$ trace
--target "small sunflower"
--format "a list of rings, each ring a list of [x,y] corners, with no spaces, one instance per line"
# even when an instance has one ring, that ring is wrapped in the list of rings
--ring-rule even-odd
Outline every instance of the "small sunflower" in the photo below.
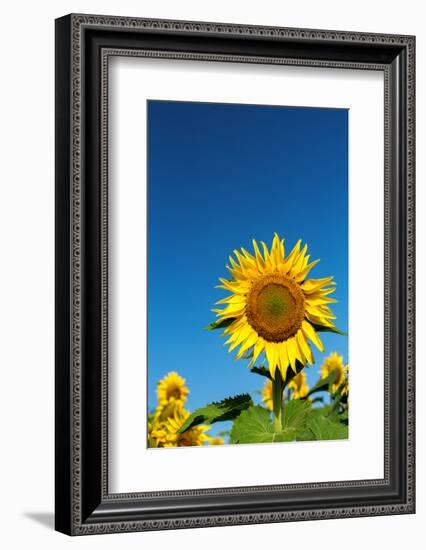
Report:
[[[341,396],[347,398],[349,394],[349,385],[347,379],[343,383],[341,387]]]
[[[223,437],[218,436],[210,438],[209,443],[214,446],[220,445],[224,445],[224,439],[222,438]]]
[[[148,422],[148,448],[157,447],[157,440],[152,435],[153,428],[153,424],[150,422]]]
[[[179,406],[183,406],[189,393],[189,389],[187,388],[185,379],[175,372],[169,372],[166,376],[159,381],[157,387],[157,391],[158,403],[161,408],[172,402]]]
[[[165,421],[169,418],[174,415],[176,409],[181,409],[182,407],[178,405],[173,401],[164,406],[158,406],[154,414],[152,421],[152,430],[158,429],[158,428],[163,426]]]
[[[154,423],[150,428],[148,435],[148,447],[153,448],[159,447],[163,447],[167,440],[167,432],[164,428],[164,423]]]
[[[251,367],[261,353],[265,353],[271,375],[275,379],[275,372],[278,367],[285,379],[288,367],[296,373],[296,362],[306,365],[314,362],[309,340],[321,351],[325,350],[316,330],[318,326],[333,328],[335,318],[328,304],[336,301],[328,296],[335,290],[332,276],[320,279],[307,279],[309,272],[320,260],[310,262],[306,244],[302,249],[300,239],[289,254],[285,256],[284,241],[275,234],[270,251],[265,243],[261,242],[262,251],[253,239],[253,255],[241,247],[241,251],[234,250],[235,258],[229,257],[230,264],[227,268],[232,276],[230,280],[221,278],[219,287],[229,291],[230,295],[216,303],[223,305],[223,309],[213,309],[218,318],[217,323],[223,323],[230,351],[238,347],[237,360],[247,352],[251,354]]]
[[[274,410],[273,409],[273,387],[272,382],[269,378],[265,383],[263,388],[262,391],[262,401],[267,409],[270,411]]]
[[[173,415],[166,420],[165,425],[165,429],[167,433],[165,447],[178,446],[200,446],[209,441],[210,437],[204,433],[210,429],[210,426],[200,425],[194,426],[182,434],[178,434],[177,432],[190,415],[190,413],[184,409],[176,409]]]
[[[332,352],[328,357],[326,357],[320,371],[321,377],[323,380],[329,376],[333,373],[335,373],[336,377],[335,381],[331,387],[332,393],[336,393],[337,390],[342,383],[344,383],[348,369],[348,365],[344,368],[343,357],[336,352]]]
[[[347,364],[344,370],[345,372],[345,376],[343,381],[339,387],[341,396],[344,398],[348,399],[349,393],[349,372],[348,374],[349,368],[349,364]]]
[[[287,387],[292,390],[292,399],[299,399],[305,397],[309,392],[309,388],[307,384],[307,379],[306,374],[302,371],[297,375],[292,378]]]
[[[177,433],[179,429],[183,424],[190,414],[183,406],[186,400],[189,390],[185,385],[186,381],[177,372],[170,372],[157,383],[157,395],[158,401],[156,410],[148,416],[148,447],[162,447],[195,446],[209,442],[213,439],[204,433],[211,428],[203,425],[193,427],[182,434]]]

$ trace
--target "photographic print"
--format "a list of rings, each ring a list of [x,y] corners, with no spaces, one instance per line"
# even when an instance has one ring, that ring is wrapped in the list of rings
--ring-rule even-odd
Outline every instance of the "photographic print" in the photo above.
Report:
[[[348,293],[348,109],[148,100],[147,104],[148,202],[148,400],[147,446],[151,448],[272,443],[348,439],[349,416]]]

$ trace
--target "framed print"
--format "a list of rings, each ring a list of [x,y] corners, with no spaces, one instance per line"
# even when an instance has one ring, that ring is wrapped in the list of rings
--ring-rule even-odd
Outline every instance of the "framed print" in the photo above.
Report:
[[[69,535],[414,513],[414,142],[415,136],[414,37],[71,14],[56,22],[56,529]]]

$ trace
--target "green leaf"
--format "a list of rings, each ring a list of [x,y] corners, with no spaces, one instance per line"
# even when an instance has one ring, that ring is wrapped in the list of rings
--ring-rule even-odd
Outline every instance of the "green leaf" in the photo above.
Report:
[[[337,413],[332,411],[332,405],[328,405],[320,408],[311,408],[306,417],[303,427],[297,431],[296,438],[299,441],[347,439],[348,433],[347,421],[340,422],[341,418]]]
[[[230,443],[266,443],[290,441],[294,440],[294,434],[293,430],[285,430],[275,433],[273,423],[271,422],[270,413],[264,408],[258,405],[249,408],[241,413],[239,417],[234,421],[230,438]]]
[[[219,402],[214,402],[196,410],[190,415],[178,431],[181,434],[194,426],[202,424],[212,424],[220,421],[233,420],[244,410],[253,404],[251,397],[247,393],[233,397],[229,397]]]
[[[327,377],[323,379],[320,379],[309,391],[307,395],[301,398],[305,400],[313,394],[320,391],[325,391],[329,390],[330,386],[334,383],[338,375],[339,374],[335,371],[334,371]]]
[[[286,401],[283,410],[282,424],[284,429],[288,429],[297,430],[303,429],[306,423],[307,416],[311,410],[310,404],[308,402],[299,399],[295,400]]]
[[[205,327],[203,327],[207,330],[212,330],[225,328],[232,324],[232,322],[236,319],[234,318],[227,318],[219,320],[218,320],[211,323]]]
[[[255,366],[250,369],[250,372],[258,374],[272,380],[272,378],[270,374],[270,371],[264,367],[259,367]]]
[[[347,424],[348,422],[348,411],[346,408],[340,415],[339,413],[339,417],[340,421]]]
[[[320,325],[312,323],[309,323],[312,325],[316,332],[330,332],[338,334],[344,336],[348,336],[348,333],[346,333],[335,327],[332,327]]]
[[[310,415],[307,420],[307,426],[316,440],[327,440],[348,439],[348,426],[342,423],[335,422],[326,417],[319,415]]]
[[[296,435],[296,440],[299,441],[314,441],[317,439],[311,430],[306,427],[304,428],[306,429],[300,430],[298,431]]]

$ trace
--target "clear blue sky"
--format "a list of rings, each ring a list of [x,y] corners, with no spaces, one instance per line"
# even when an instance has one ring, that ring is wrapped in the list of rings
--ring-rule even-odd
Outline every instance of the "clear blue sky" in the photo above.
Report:
[[[307,243],[311,259],[322,259],[309,275],[316,278],[334,275],[337,286],[335,297],[340,301],[333,306],[339,328],[347,332],[348,252],[348,110],[335,109],[179,102],[148,101],[148,408],[154,408],[156,381],[173,369],[185,377],[190,390],[187,405],[190,411],[211,401],[244,392],[253,393],[261,388],[265,379],[248,371],[245,360],[236,361],[224,346],[220,331],[206,331],[203,327],[214,320],[213,303],[228,293],[214,288],[220,277],[227,277],[226,263],[234,248],[244,247],[250,251],[252,238],[270,243],[275,232],[284,237],[287,251],[301,238]],[[339,351],[347,362],[348,337],[324,333],[325,352]],[[314,350],[316,364],[307,370],[309,383],[316,381],[323,354]],[[217,423],[214,433],[223,428]]]

